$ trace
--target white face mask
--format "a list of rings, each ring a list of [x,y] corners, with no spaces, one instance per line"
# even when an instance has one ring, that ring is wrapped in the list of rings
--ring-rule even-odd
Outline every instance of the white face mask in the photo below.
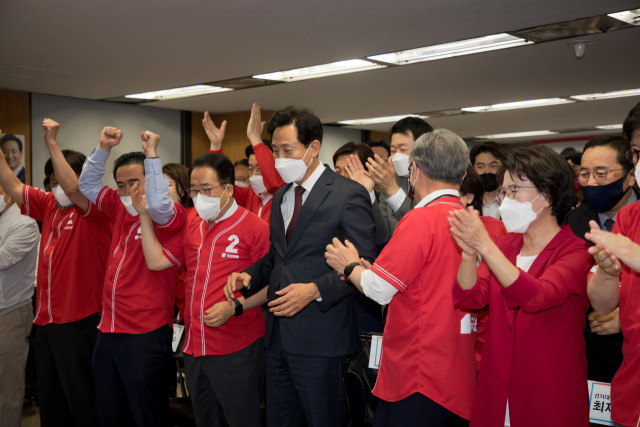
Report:
[[[5,195],[1,195],[0,198],[0,213],[5,211],[4,210],[6,209],[7,203],[5,199]]]
[[[121,196],[120,198],[122,203],[129,214],[133,216],[138,216],[138,212],[134,208],[131,196]]]
[[[519,202],[514,199],[507,197],[503,200],[499,209],[500,215],[507,232],[512,233],[517,233],[522,234],[526,232],[530,224],[537,218],[537,214],[541,212],[542,208],[537,212],[534,212],[532,208],[532,202],[542,195],[540,194],[530,202]]]
[[[308,166],[304,161],[304,159],[311,146],[310,144],[305,153],[301,159],[277,158],[275,160],[275,167],[285,183],[290,183],[300,181],[304,176],[307,170]]]
[[[202,194],[198,193],[195,198],[194,202],[194,206],[196,210],[199,215],[203,220],[208,221],[212,220],[218,217],[222,209],[220,205],[221,199],[220,197],[215,197],[205,196]],[[224,204],[226,205],[230,199]],[[227,187],[225,185],[225,192]]]
[[[640,185],[640,162],[637,162],[639,163],[635,166],[635,170],[634,174],[636,181],[637,184]]]
[[[72,205],[73,204],[65,193],[60,185],[58,185],[52,188],[52,192],[56,199],[58,204],[61,208],[66,208]]]
[[[252,175],[249,179],[251,187],[253,188],[254,192],[258,195],[260,195],[267,192],[267,190],[263,180],[263,177],[260,175]]]
[[[236,180],[234,184],[236,185],[234,186],[243,187],[248,187],[251,185],[244,182],[238,181]]]
[[[409,166],[410,166],[409,159],[409,155],[397,152],[392,157],[392,162],[397,175],[405,177],[410,175]]]

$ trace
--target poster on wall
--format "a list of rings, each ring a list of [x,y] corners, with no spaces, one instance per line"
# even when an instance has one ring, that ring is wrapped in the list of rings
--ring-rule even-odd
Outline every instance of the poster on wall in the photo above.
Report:
[[[25,183],[25,139],[24,135],[8,134],[3,134],[0,140],[0,147],[5,157],[7,163],[14,172],[21,182]]]

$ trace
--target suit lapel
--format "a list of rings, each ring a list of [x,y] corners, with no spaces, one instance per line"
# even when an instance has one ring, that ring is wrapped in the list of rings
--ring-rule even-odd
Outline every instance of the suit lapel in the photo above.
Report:
[[[292,184],[287,184],[276,192],[272,201],[272,207],[270,220],[271,230],[271,241],[275,248],[280,254],[284,254],[286,250],[286,232],[284,227],[284,223],[281,206],[284,195],[291,188]]]
[[[302,235],[309,224],[315,213],[330,192],[330,186],[333,180],[333,172],[321,164],[319,167],[325,167],[325,170],[314,185],[301,208],[297,223],[292,235],[290,243],[288,248],[293,247]]]

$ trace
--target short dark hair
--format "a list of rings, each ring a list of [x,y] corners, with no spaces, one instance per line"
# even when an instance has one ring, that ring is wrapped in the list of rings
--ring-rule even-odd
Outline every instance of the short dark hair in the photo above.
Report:
[[[189,168],[184,165],[177,163],[169,163],[162,166],[162,173],[168,176],[175,182],[177,192],[180,199],[180,204],[184,207],[193,207],[193,201],[186,190],[190,188],[190,173]]]
[[[466,172],[466,175],[462,182],[460,189],[461,195],[465,195],[470,194],[474,196],[471,206],[477,211],[482,212],[483,196],[485,191],[483,181],[477,173],[472,165],[469,165]]]
[[[249,155],[255,154],[254,150],[252,145],[248,145],[245,149],[245,156],[247,159],[251,156]],[[263,144],[268,147],[270,151],[273,152],[271,141],[267,139],[262,139]]]
[[[16,135],[12,134],[5,134],[0,140],[0,148],[3,148],[5,143],[10,141],[14,141],[18,144],[19,150],[21,153],[23,150],[23,146],[22,142]]]
[[[248,159],[246,158],[244,158],[239,160],[234,163],[234,168],[237,166],[242,166],[249,167]]]
[[[566,213],[570,211],[576,204],[575,181],[575,174],[572,168],[562,156],[549,147],[541,145],[517,148],[508,151],[497,174],[497,179],[501,186],[507,170],[512,176],[516,176],[522,180],[528,179],[536,188],[542,194],[546,197],[551,206],[551,214],[556,216],[557,222],[561,224]]]
[[[335,168],[337,159],[342,156],[353,154],[356,154],[359,158],[363,165],[366,165],[367,160],[369,157],[373,158],[374,154],[371,148],[367,144],[350,141],[342,146],[334,153],[333,158],[333,163]]]
[[[469,155],[471,164],[475,166],[475,160],[478,155],[484,153],[489,153],[495,158],[501,162],[503,162],[505,157],[505,151],[503,147],[499,144],[494,141],[485,141],[476,145],[470,149],[470,153]]]
[[[369,147],[373,148],[374,147],[380,147],[384,148],[387,152],[388,155],[390,155],[390,145],[386,141],[380,140],[374,140],[370,141],[365,142]]]
[[[74,150],[66,149],[62,150],[62,154],[77,176],[81,175],[83,165],[86,159],[86,155]],[[46,177],[49,177],[54,171],[52,160],[48,159],[44,167],[44,172]]]
[[[394,134],[398,134],[398,133],[407,135],[412,134],[414,141],[424,134],[433,131],[433,127],[429,123],[422,119],[418,117],[410,116],[402,119],[395,123],[392,127],[389,134],[390,138]]]
[[[616,152],[616,162],[620,164],[626,174],[634,168],[633,157],[629,140],[621,136],[613,135],[594,137],[586,143],[584,147],[584,153],[588,149],[601,146],[613,148]]]
[[[577,151],[563,156],[567,161],[571,161],[574,165],[580,166],[583,153]]]
[[[627,138],[627,139],[631,140],[633,131],[640,128],[640,102],[634,106],[629,112],[623,123],[623,133]]]
[[[118,169],[123,166],[134,165],[138,164],[142,166],[144,173],[144,161],[146,157],[143,152],[130,152],[124,154],[119,157],[114,161],[113,170],[113,176],[116,181],[116,174]]]
[[[192,170],[202,167],[207,167],[212,169],[216,172],[219,184],[229,184],[233,185],[235,181],[234,166],[226,155],[219,153],[205,153],[198,156],[194,161],[192,166]]]
[[[268,132],[273,139],[273,133],[277,128],[289,125],[294,125],[297,131],[297,139],[307,148],[315,139],[322,143],[323,133],[322,123],[318,117],[309,109],[298,109],[292,106],[289,106],[276,112],[270,119],[268,123]]]

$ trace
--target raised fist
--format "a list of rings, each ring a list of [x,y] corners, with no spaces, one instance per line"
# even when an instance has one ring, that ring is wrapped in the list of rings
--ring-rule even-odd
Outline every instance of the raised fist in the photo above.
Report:
[[[114,127],[105,127],[102,131],[99,143],[99,147],[105,151],[110,151],[111,149],[119,144],[122,138],[122,131]]]

